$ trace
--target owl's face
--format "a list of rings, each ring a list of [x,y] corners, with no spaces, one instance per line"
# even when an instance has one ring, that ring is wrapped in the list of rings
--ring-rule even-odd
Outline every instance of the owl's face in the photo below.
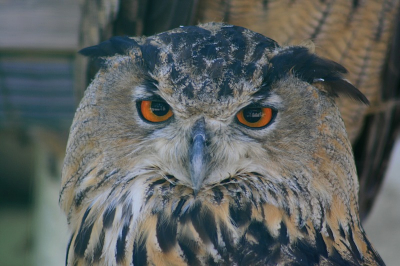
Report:
[[[262,87],[262,77],[252,81],[242,77],[234,79],[231,85],[232,93],[221,96],[213,95],[213,84],[198,87],[199,95],[190,97],[181,92],[186,88],[172,86],[164,81],[156,79],[150,83],[145,80],[135,81],[135,70],[121,73],[122,63],[119,67],[108,72],[103,76],[114,80],[107,89],[96,92],[98,96],[96,103],[99,107],[98,116],[107,120],[98,124],[96,131],[106,160],[113,165],[117,164],[130,165],[130,170],[157,169],[165,176],[174,176],[181,184],[199,191],[239,173],[257,172],[270,177],[272,182],[285,176],[282,172],[292,172],[296,169],[304,169],[311,161],[311,154],[315,151],[319,132],[317,126],[321,118],[321,98],[328,98],[307,83],[295,78],[286,78],[267,88]],[[332,102],[327,99],[325,104],[330,110],[329,116],[337,116],[337,111]],[[119,71],[116,80],[114,71]],[[340,118],[336,122],[342,127]],[[300,97],[308,100],[299,102]],[[208,89],[208,93],[202,92]]]
[[[326,77],[341,81],[338,74],[344,71],[340,66],[328,61],[324,61],[311,54],[303,47],[281,48],[272,40],[243,28],[210,24],[204,27],[181,28],[145,39],[127,39],[132,47],[123,55],[117,55],[107,59],[103,68],[87,91],[83,104],[88,105],[94,102],[87,115],[96,116],[96,122],[92,123],[94,134],[92,141],[99,141],[104,163],[139,172],[157,169],[161,175],[175,177],[179,183],[193,189],[196,193],[230,177],[243,173],[256,172],[269,178],[271,182],[279,182],[294,175],[313,176],[310,172],[323,137],[321,129],[325,127],[341,133],[343,142],[348,146],[341,119],[329,93],[309,84],[315,82],[322,83]],[[315,63],[314,69],[304,71],[302,64]]]
[[[107,265],[123,262],[129,263],[125,256],[135,259],[145,258],[155,264],[169,263],[175,264],[171,251],[185,263],[195,252],[204,265],[209,257],[215,255],[214,262],[221,259],[213,247],[219,247],[222,255],[227,246],[226,241],[245,255],[247,248],[253,250],[255,236],[249,236],[248,243],[243,239],[262,222],[277,242],[285,245],[302,241],[314,247],[324,237],[331,251],[343,249],[343,254],[353,260],[348,253],[348,247],[334,239],[339,236],[362,243],[364,235],[358,224],[357,201],[357,179],[351,149],[342,120],[334,101],[337,94],[343,93],[364,102],[366,98],[340,75],[346,70],[336,63],[319,58],[304,47],[280,47],[272,40],[243,28],[215,23],[194,27],[184,27],[146,38],[114,38],[97,46],[84,49],[81,53],[101,59],[103,66],[87,90],[72,124],[63,171],[63,183],[60,200],[73,232],[70,243],[75,261],[83,258],[90,264],[100,260]],[[229,255],[225,259],[232,263],[238,259]]]

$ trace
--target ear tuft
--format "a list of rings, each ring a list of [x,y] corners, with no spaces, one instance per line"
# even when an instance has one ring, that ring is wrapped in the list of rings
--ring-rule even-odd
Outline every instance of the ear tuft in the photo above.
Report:
[[[347,70],[341,65],[333,61],[319,57],[311,52],[305,47],[297,46],[299,47],[289,47],[280,51],[270,59],[270,67],[268,73],[269,84],[279,79],[283,78],[289,74],[293,74],[298,78],[311,84],[320,84],[331,96],[336,97],[343,94],[351,98],[366,104],[369,103],[366,97],[356,88],[353,85],[343,78],[343,74],[347,73]]]
[[[96,58],[97,57],[108,57],[113,56],[118,54],[120,55],[124,55],[128,53],[128,51],[135,47],[139,46],[135,40],[130,38],[126,36],[117,36],[112,38],[97,45],[88,47],[81,50],[78,52],[83,55]]]
[[[321,81],[319,81],[315,83],[320,83],[323,87],[324,90],[328,92],[331,96],[336,97],[340,95],[344,95],[350,98],[360,102],[364,104],[369,105],[369,101],[364,94],[360,91],[354,86],[351,83],[344,79],[339,79],[335,80],[326,80],[319,82]]]

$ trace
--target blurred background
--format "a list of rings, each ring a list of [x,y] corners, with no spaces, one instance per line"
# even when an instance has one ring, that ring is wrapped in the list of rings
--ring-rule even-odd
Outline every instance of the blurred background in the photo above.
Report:
[[[82,58],[77,53],[88,36],[82,36],[82,23],[81,14],[88,5],[78,0],[0,0],[0,265],[7,266],[34,265],[63,265],[68,235],[65,215],[59,210],[58,201],[62,164],[70,124],[84,87],[87,82],[82,71]],[[400,248],[400,141],[396,142],[383,185],[371,213],[364,223],[365,229],[375,247],[388,265],[398,265]],[[117,9],[117,1],[110,0],[107,8]]]

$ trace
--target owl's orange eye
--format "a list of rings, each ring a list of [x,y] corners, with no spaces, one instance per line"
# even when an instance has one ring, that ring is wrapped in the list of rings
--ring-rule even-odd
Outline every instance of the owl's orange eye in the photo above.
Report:
[[[141,101],[139,104],[141,114],[144,119],[150,122],[158,123],[159,122],[163,122],[169,119],[173,114],[173,113],[170,107],[167,103],[159,101]]]
[[[239,122],[244,125],[251,128],[261,128],[269,124],[269,123],[272,119],[273,115],[273,111],[271,108],[261,107],[246,107],[237,113],[236,117]]]

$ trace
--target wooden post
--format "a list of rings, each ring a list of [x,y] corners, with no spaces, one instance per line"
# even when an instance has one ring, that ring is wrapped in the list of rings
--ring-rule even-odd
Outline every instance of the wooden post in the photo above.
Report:
[[[67,224],[65,215],[61,210],[58,204],[58,200],[61,180],[61,170],[65,151],[66,137],[61,137],[57,134],[43,129],[34,129],[32,133],[35,145],[35,150],[34,154],[35,162],[34,189],[33,233],[33,265],[41,266],[44,265],[64,265],[66,248],[68,240]]]

